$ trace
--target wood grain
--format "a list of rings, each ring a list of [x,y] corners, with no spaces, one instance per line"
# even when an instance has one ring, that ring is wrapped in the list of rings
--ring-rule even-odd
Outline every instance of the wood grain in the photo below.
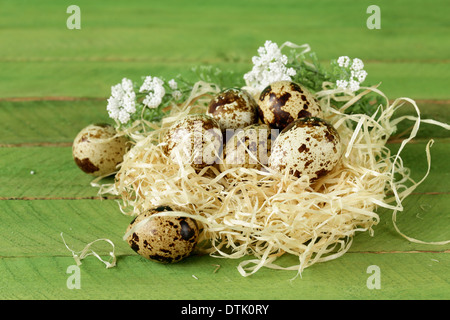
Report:
[[[448,80],[450,44],[448,40],[448,0],[438,0],[427,3],[427,11],[420,0],[382,2],[382,27],[379,31],[366,29],[367,8],[373,1],[277,1],[262,0],[214,2],[182,1],[162,2],[134,0],[104,4],[97,1],[82,0],[77,2],[82,12],[82,30],[68,30],[65,24],[68,2],[15,0],[2,2],[0,21],[2,34],[0,98],[0,299],[233,299],[277,300],[322,299],[450,299],[450,245],[434,246],[409,242],[395,231],[390,210],[379,209],[380,223],[374,227],[374,237],[367,232],[357,234],[349,251],[339,259],[314,265],[294,280],[297,272],[263,269],[250,277],[243,278],[235,268],[243,259],[220,259],[207,256],[194,256],[176,265],[164,265],[147,261],[133,252],[121,238],[131,218],[120,213],[116,197],[98,198],[97,190],[89,185],[92,179],[77,168],[71,157],[71,143],[76,134],[87,124],[109,121],[106,111],[106,101],[111,87],[125,77],[137,80],[146,75],[160,75],[169,79],[199,64],[211,64],[243,74],[251,69],[251,58],[265,41],[308,43],[324,63],[343,55],[361,58],[365,63],[370,83],[382,83],[380,88],[389,98],[408,97],[418,100],[423,117],[450,123]],[[425,241],[449,240],[449,132],[439,127],[423,124],[416,139],[404,151],[402,157],[413,178],[419,181],[427,169],[424,144],[431,138],[436,140],[431,150],[432,164],[430,175],[404,202],[404,210],[397,215],[397,225],[406,235]],[[81,289],[69,289],[67,268],[76,262],[62,241],[61,232],[69,248],[78,251],[94,239],[109,238],[115,245],[118,266],[108,269],[93,256],[83,259],[81,267]],[[367,288],[368,266],[378,266],[381,273],[381,289]],[[401,123],[389,147],[395,154],[400,140],[409,134],[412,122]],[[92,247],[102,258],[107,258],[112,246],[102,242]],[[285,255],[278,261],[281,266],[296,264],[298,257]],[[398,115],[415,114],[411,108],[401,109]]]

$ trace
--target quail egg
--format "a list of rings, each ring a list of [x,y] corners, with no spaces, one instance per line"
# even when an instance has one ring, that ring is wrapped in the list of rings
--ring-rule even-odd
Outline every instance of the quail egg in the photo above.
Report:
[[[82,129],[75,138],[72,147],[72,154],[75,162],[80,169],[86,173],[96,176],[108,175],[114,173],[118,164],[123,161],[123,157],[128,148],[128,139],[123,136],[116,136],[117,133],[114,127],[108,124],[92,124]]]
[[[263,165],[266,166],[268,163],[268,159],[272,145],[272,142],[275,138],[274,129],[271,129],[267,124],[254,124],[237,131],[229,140],[226,144],[222,156],[222,161],[220,165],[221,172],[230,168],[237,167],[252,168],[260,170]]]
[[[283,173],[287,172],[296,177],[307,175],[313,181],[329,173],[336,165],[340,161],[342,147],[340,137],[336,129],[331,125],[322,119],[316,118],[303,118],[292,122],[279,134],[274,143],[269,160],[269,167],[274,170]]]
[[[166,155],[176,162],[181,159],[182,164],[191,164],[196,170],[200,170],[205,167],[214,164],[220,153],[222,145],[222,133],[219,125],[217,121],[211,117],[205,114],[191,114],[173,124],[166,133],[163,138],[163,149]]]
[[[143,221],[145,219],[156,213],[171,211],[179,211],[179,208],[172,206],[160,206],[140,214],[131,222],[127,229],[127,233],[132,231],[126,240],[132,249],[140,255],[150,260],[165,263],[175,263],[190,255],[197,244],[199,233],[199,229],[195,220],[188,217],[174,216],[158,216],[151,218],[147,221]],[[141,221],[143,225],[138,225]],[[131,230],[135,227],[135,230]]]
[[[258,102],[259,109],[258,107],[259,116],[263,122],[274,128],[281,130],[285,128],[288,124],[297,119],[305,117],[316,117],[323,118],[322,111],[317,101],[312,94],[307,89],[296,83],[291,81],[278,81],[273,83],[272,83],[261,92]]]
[[[217,120],[223,132],[228,129],[234,130],[245,127],[258,122],[258,112],[257,110],[258,106],[255,100],[247,91],[236,88],[229,88],[216,95],[210,102],[206,114]]]

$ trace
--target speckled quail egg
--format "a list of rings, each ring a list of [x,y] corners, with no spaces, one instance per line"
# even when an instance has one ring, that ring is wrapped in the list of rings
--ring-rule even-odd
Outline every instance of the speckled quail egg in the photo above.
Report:
[[[166,155],[170,157],[174,162],[179,163],[180,159],[182,164],[189,164],[197,170],[200,170],[205,167],[214,164],[220,155],[222,144],[222,133],[219,125],[217,121],[211,117],[205,114],[191,114],[177,121],[168,129],[163,138],[163,149]]]
[[[255,100],[247,91],[236,88],[229,88],[216,95],[210,102],[206,113],[217,120],[223,132],[228,129],[234,130],[245,127],[258,122],[258,106]]]
[[[271,129],[267,124],[254,124],[237,131],[229,140],[226,144],[222,154],[222,160],[220,164],[221,171],[224,171],[230,168],[238,167],[260,169],[268,164],[268,158],[269,158],[273,140],[275,140],[275,129]]]
[[[101,176],[115,173],[117,165],[123,161],[123,157],[128,149],[128,139],[124,136],[116,136],[117,132],[113,126],[108,124],[92,124],[82,129],[74,139],[72,147],[72,154],[75,162],[80,169],[86,173],[96,176]]]
[[[281,130],[285,128],[288,124],[297,119],[305,117],[323,117],[322,111],[319,104],[312,94],[307,89],[296,83],[291,81],[279,81],[272,83],[262,91],[258,100],[258,109],[260,120],[274,128]]]
[[[274,170],[283,173],[289,172],[292,176],[299,177],[303,175],[308,175],[312,182],[330,172],[340,160],[342,147],[340,137],[337,131],[333,126],[322,119],[316,118],[303,118],[295,121],[290,124],[279,134],[274,143],[269,160],[269,167]]]
[[[176,216],[156,216],[145,221],[143,220],[156,213],[181,210],[175,206],[160,206],[156,208],[149,210],[137,216],[130,224],[127,229],[127,233],[130,233],[126,240],[132,249],[140,255],[150,260],[165,263],[175,263],[190,255],[194,249],[197,243],[199,234],[199,229],[195,220],[188,217]],[[138,225],[141,221],[143,225]]]

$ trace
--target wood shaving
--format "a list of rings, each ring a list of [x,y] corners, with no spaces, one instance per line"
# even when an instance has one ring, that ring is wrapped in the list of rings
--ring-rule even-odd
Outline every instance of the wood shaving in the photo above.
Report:
[[[136,215],[158,205],[173,204],[187,209],[185,215],[196,219],[201,226],[201,230],[198,251],[217,257],[236,259],[250,256],[236,267],[242,276],[249,276],[263,267],[296,271],[299,276],[304,269],[318,263],[338,258],[348,251],[356,232],[368,232],[373,235],[373,227],[381,221],[376,211],[380,207],[392,210],[394,223],[396,213],[403,210],[402,202],[423,180],[416,182],[410,178],[410,170],[404,166],[400,154],[405,145],[415,137],[421,121],[419,109],[413,100],[406,98],[397,99],[391,104],[386,96],[376,87],[366,87],[360,94],[347,97],[347,103],[339,110],[333,109],[331,101],[338,90],[326,89],[316,94],[321,104],[325,119],[339,131],[344,148],[344,153],[339,164],[326,176],[311,184],[307,176],[297,178],[273,172],[268,168],[256,169],[232,168],[220,172],[218,165],[210,166],[197,173],[191,166],[169,160],[163,151],[161,141],[166,130],[175,121],[191,113],[205,112],[207,103],[217,89],[214,85],[199,82],[193,90],[190,98],[182,105],[173,106],[168,116],[160,123],[137,123],[134,128],[149,127],[148,131],[133,132],[133,127],[123,134],[130,135],[136,144],[126,155],[113,184],[102,188],[99,192],[116,194],[122,197],[120,208],[125,215]],[[404,119],[393,118],[393,113],[405,103],[413,104],[417,112],[417,118],[404,118],[415,122],[411,135],[403,141],[397,154],[393,155],[385,143],[396,130],[396,124]],[[387,104],[379,106],[373,117],[363,114],[344,114],[345,110],[368,92],[374,92],[384,97]],[[285,253],[298,257],[298,262],[291,266],[283,267],[277,264],[276,260]],[[430,168],[429,148],[432,144],[431,140],[426,149]]]

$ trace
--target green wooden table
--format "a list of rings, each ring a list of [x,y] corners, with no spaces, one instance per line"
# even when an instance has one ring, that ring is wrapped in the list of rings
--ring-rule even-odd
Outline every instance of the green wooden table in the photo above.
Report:
[[[131,218],[120,213],[115,197],[98,198],[97,189],[90,186],[92,178],[81,172],[72,160],[71,142],[80,129],[93,122],[109,121],[105,105],[111,86],[124,77],[136,79],[146,75],[174,76],[200,64],[210,64],[244,73],[251,68],[251,58],[265,41],[309,43],[324,61],[346,55],[363,59],[372,82],[382,82],[382,88],[389,98],[406,97],[416,99],[424,117],[450,123],[448,82],[450,49],[448,16],[450,12],[448,1],[434,1],[425,5],[418,1],[393,1],[381,4],[381,30],[369,30],[366,26],[368,1],[268,1],[226,2],[180,1],[76,1],[81,10],[81,30],[69,30],[66,26],[68,1],[43,0],[35,3],[20,0],[8,1],[3,0],[0,10],[0,299],[333,299],[450,299],[450,244],[436,246],[409,242],[395,231],[389,210],[379,210],[381,221],[374,229],[374,237],[366,233],[357,234],[348,253],[333,261],[314,265],[293,281],[296,272],[264,269],[249,277],[242,277],[236,268],[241,260],[219,259],[206,256],[193,257],[174,265],[163,265],[147,261],[132,251],[121,238]],[[442,241],[450,239],[450,199],[449,131],[424,123],[418,136],[403,152],[404,164],[412,170],[412,177],[418,180],[427,172],[425,146],[430,138],[436,140],[431,150],[432,162],[430,176],[404,201],[405,211],[398,214],[397,225],[407,235],[425,241]],[[108,269],[94,257],[86,257],[79,269],[79,289],[71,287],[72,267],[76,262],[62,241],[61,232],[69,248],[78,251],[94,239],[107,238],[115,244],[116,267]],[[92,248],[107,260],[111,246],[103,241]],[[287,265],[295,262],[296,257],[286,256],[279,261]],[[395,152],[399,146],[399,139],[390,142],[389,147]],[[380,287],[370,286],[377,273]],[[405,123],[399,132],[409,129]]]

